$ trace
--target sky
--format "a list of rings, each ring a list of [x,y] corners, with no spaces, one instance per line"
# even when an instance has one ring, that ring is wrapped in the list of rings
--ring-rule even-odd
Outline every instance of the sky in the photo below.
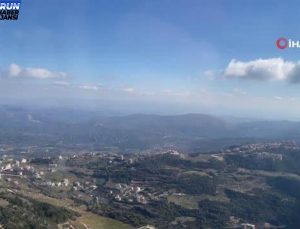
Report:
[[[113,110],[122,113],[154,113],[167,114],[190,113],[206,113],[215,115],[272,119],[300,119],[300,49],[278,49],[275,44],[277,39],[281,37],[300,41],[299,13],[300,1],[272,1],[206,0],[116,0],[23,0],[18,21],[0,21],[1,34],[0,39],[0,104],[28,104],[36,106],[54,106],[90,109]]]

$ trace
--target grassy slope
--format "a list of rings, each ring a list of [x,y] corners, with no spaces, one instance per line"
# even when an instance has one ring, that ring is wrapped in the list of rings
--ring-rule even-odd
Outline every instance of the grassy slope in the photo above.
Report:
[[[64,207],[68,209],[79,213],[81,216],[77,218],[74,224],[84,229],[132,229],[132,227],[119,221],[97,215],[90,212],[86,211],[86,209],[82,207],[78,208],[73,207],[72,204],[73,204],[72,200],[60,200],[43,195],[39,193],[32,193],[24,192],[24,191],[20,194],[25,195],[37,200],[55,205],[55,206]]]

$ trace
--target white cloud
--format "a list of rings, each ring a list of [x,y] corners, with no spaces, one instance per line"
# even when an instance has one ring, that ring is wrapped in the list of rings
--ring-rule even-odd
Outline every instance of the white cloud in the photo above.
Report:
[[[85,90],[89,90],[96,91],[100,88],[96,85],[90,84],[81,84],[83,85],[79,85],[79,88]]]
[[[283,97],[279,96],[278,96],[274,96],[275,101],[276,100],[280,100],[278,101],[283,100]]]
[[[240,88],[234,88],[229,92],[224,94],[227,96],[231,97],[235,96],[240,97],[246,96],[248,94],[247,92]]]
[[[71,83],[67,81],[54,81],[53,84],[56,85],[63,86],[67,86],[71,85]]]
[[[132,93],[135,92],[135,89],[133,88],[127,87],[129,88],[124,88],[121,90],[128,93]]]
[[[300,82],[300,61],[296,62],[286,61],[281,58],[272,58],[268,59],[259,59],[246,62],[240,61],[234,59],[230,61],[230,62],[226,68],[223,72],[223,74],[226,78],[230,78],[249,79],[261,81],[288,81],[292,83],[296,83]]]
[[[22,71],[21,67],[16,64],[14,64],[14,63],[10,65],[9,68],[9,76],[11,76],[15,77],[19,75]]]
[[[49,70],[42,68],[23,68],[18,65],[14,63],[10,65],[8,69],[8,77],[15,78],[26,78],[45,79],[53,79],[66,78],[67,76],[67,74],[63,72],[53,72]]]

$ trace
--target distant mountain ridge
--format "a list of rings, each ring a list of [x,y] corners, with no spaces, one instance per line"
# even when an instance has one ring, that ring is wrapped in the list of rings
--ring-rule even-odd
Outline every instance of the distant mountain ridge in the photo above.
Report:
[[[169,116],[141,114],[136,114],[124,116],[105,117],[98,113],[90,113],[86,111],[82,111],[58,109],[30,109],[6,106],[0,106],[0,143],[37,144],[57,143],[86,145],[88,147],[102,147],[115,146],[123,149],[130,148],[143,149],[154,146],[173,145],[187,149],[194,148],[198,150],[204,149],[206,150],[218,148],[221,141],[220,147],[229,145],[227,144],[235,144],[261,140],[296,140],[300,139],[300,122],[286,121],[258,121],[236,122],[209,115],[203,114],[168,115]]]

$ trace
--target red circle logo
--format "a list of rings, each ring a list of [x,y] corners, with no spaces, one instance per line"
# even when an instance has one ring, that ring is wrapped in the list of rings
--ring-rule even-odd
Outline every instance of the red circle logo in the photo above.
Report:
[[[279,38],[276,42],[276,44],[279,49],[283,49],[287,48],[288,44],[288,40],[287,39],[282,37],[283,38]]]

